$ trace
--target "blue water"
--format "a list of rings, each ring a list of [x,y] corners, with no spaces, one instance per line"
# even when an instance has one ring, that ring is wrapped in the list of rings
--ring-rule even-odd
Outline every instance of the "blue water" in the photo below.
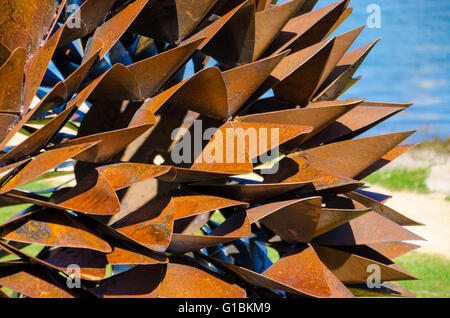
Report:
[[[352,15],[340,26],[335,35],[343,33],[365,24],[370,14],[366,10],[369,4],[377,4],[381,10],[381,28],[365,28],[352,48],[359,47],[381,36],[381,41],[376,45],[354,76],[362,75],[363,79],[342,96],[342,98],[364,98],[370,101],[399,102],[413,102],[413,106],[369,131],[364,135],[372,135],[411,130],[418,130],[407,141],[416,142],[435,138],[450,138],[450,35],[450,0],[352,0],[349,5],[354,9]],[[335,2],[338,0],[320,0],[315,8],[319,8]]]

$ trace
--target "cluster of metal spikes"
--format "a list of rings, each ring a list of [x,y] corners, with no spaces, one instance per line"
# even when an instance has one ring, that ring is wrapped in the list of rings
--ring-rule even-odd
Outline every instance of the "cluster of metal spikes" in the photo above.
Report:
[[[360,135],[410,105],[374,102],[362,99],[340,100],[340,96],[359,80],[355,72],[378,40],[350,51],[350,47],[364,27],[330,38],[352,11],[345,0],[315,10],[316,0],[292,0],[278,4],[268,0],[0,0],[0,203],[3,216],[15,206],[26,204],[26,209],[0,224],[0,297],[351,297],[365,295],[412,296],[395,281],[417,279],[390,260],[419,247],[404,241],[422,239],[402,226],[421,225],[384,205],[389,196],[368,191],[361,180],[411,148],[400,144],[412,131],[357,139]],[[208,128],[219,127],[212,139],[193,155],[192,164],[174,164],[171,154],[184,139],[183,135],[171,136],[177,127],[192,133],[195,121],[202,121],[202,133]],[[266,136],[270,149],[279,149],[277,173],[264,174],[274,163],[255,160],[263,151],[247,144],[241,132],[246,128],[279,130],[278,142]],[[241,162],[211,162],[202,159],[211,150],[246,158]],[[369,264],[379,265],[382,287],[370,289],[366,283]],[[214,136],[228,129],[236,132],[237,144],[219,144]],[[53,181],[53,187],[44,191],[24,190],[28,183]],[[79,266],[80,288],[68,288],[67,280],[73,279],[70,265]],[[74,181],[55,183],[63,177],[73,176]],[[29,247],[39,247],[39,252],[31,253]]]

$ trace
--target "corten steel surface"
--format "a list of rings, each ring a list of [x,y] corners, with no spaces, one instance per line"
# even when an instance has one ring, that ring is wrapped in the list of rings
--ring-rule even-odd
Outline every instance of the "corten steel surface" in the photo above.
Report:
[[[269,0],[85,0],[71,16],[65,0],[0,1],[0,207],[28,204],[26,209],[0,224],[0,297],[189,297],[303,297],[414,296],[393,280],[418,279],[390,260],[419,247],[406,241],[423,239],[402,227],[421,224],[384,205],[389,196],[364,189],[362,180],[412,147],[401,144],[412,132],[401,132],[358,139],[359,135],[411,105],[358,99],[340,100],[339,96],[359,79],[352,77],[378,40],[348,51],[364,27],[330,38],[352,11],[347,0],[342,0],[322,8],[315,8],[317,0],[291,0],[278,5]],[[202,121],[201,136],[208,128],[217,128],[208,139],[187,142],[194,149],[190,162],[174,163],[170,153],[185,141],[185,137],[196,132],[195,120]],[[374,290],[367,287],[368,265],[379,265],[383,288]],[[65,280],[73,263],[79,266],[82,289],[68,289]],[[21,186],[50,180],[53,184],[43,191],[26,191]],[[267,134],[256,134],[256,145],[249,142],[248,129]],[[206,160],[219,152],[229,160],[222,162]],[[26,252],[29,245],[41,246],[37,255]],[[261,155],[274,152],[277,157],[264,162]],[[187,131],[173,139],[171,134],[178,127]],[[220,137],[231,133],[232,139],[222,143]],[[274,97],[263,97],[271,89]],[[275,166],[276,173],[265,173]]]

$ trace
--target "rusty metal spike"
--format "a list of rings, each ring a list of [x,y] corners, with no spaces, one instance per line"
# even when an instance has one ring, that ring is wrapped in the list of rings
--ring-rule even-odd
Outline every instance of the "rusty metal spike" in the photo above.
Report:
[[[204,39],[201,38],[183,45],[181,45],[175,48],[135,63],[127,67],[134,75],[139,85],[141,93],[141,98],[149,98],[165,84],[174,73],[185,63],[198,47]]]
[[[28,159],[24,159],[20,161],[13,163],[9,165],[0,167],[0,174],[2,174],[6,172],[11,171],[24,164],[31,160],[29,157]]]
[[[311,255],[311,248],[309,247],[298,254],[296,258],[307,258],[308,262],[296,263],[295,273],[300,275],[293,278],[291,270],[288,277],[282,273],[283,269],[273,264],[264,274],[259,274],[243,267],[224,262],[218,259],[200,254],[196,254],[200,257],[210,262],[219,268],[231,273],[241,280],[252,286],[285,291],[292,294],[297,294],[306,296],[327,297],[335,297],[339,295],[344,296],[351,297],[351,295],[335,278],[318,259],[316,255]],[[279,260],[288,265],[292,259],[288,257],[285,261]],[[303,275],[310,279],[310,281],[300,279]],[[276,266],[273,271],[270,268]],[[314,283],[310,282],[314,279]],[[300,263],[302,267],[299,267]]]
[[[146,250],[139,249],[139,248],[118,240],[115,240],[110,243],[113,249],[112,253],[106,254],[107,263],[111,265],[147,265],[164,264],[168,262],[167,258],[165,259],[161,257],[156,258],[154,254],[150,253]]]
[[[338,118],[342,117],[346,113],[350,111],[364,100],[353,99],[333,102],[326,106],[320,107],[311,107],[299,109],[295,109],[276,111],[249,115],[235,118],[236,121],[249,122],[255,122],[288,125],[312,126],[313,130],[303,139],[305,141],[314,136],[333,122]]]
[[[77,218],[85,225],[96,230],[102,237],[106,237],[111,247],[117,246],[120,249],[119,254],[113,255],[118,263],[129,260],[130,262],[137,259],[141,262],[144,258],[144,261],[148,262],[150,257],[154,263],[155,262],[159,264],[163,263],[167,263],[167,256],[163,253],[159,253],[132,239],[122,233],[111,226],[107,225],[103,222],[86,214],[78,214]],[[110,222],[108,223],[112,224],[115,222]],[[141,255],[134,255],[139,254]]]
[[[321,197],[311,197],[313,198],[291,200],[287,201],[276,202],[258,206],[247,210],[249,218],[252,223],[259,221],[281,237],[285,241],[291,243],[296,243],[300,242],[305,243],[311,242],[321,215],[322,207],[322,201]]]
[[[308,126],[282,125],[262,123],[230,122],[230,121],[221,126],[196,160],[192,168],[197,169],[223,171],[234,170],[234,174],[241,174],[250,173],[253,169],[251,160],[273,149],[289,142],[294,147],[302,142],[305,136],[312,131],[312,127]],[[210,164],[211,158],[215,158],[214,162]],[[276,134],[277,138],[273,139]]]
[[[50,38],[57,28],[56,27],[58,24],[58,22],[66,8],[67,4],[67,0],[63,0],[59,1],[59,7],[55,16],[55,19],[54,19],[49,31],[45,37],[43,38],[46,40]]]
[[[329,144],[306,150],[300,152],[300,156],[306,159],[306,161],[315,167],[327,171],[332,171],[338,175],[353,178],[377,161],[390,150],[391,150],[414,132],[404,132],[402,133],[397,133],[364,138],[339,142]]]
[[[100,298],[156,298],[163,274],[166,269],[166,265],[157,264],[155,265],[139,265],[129,270],[101,281],[98,286],[90,290],[95,295]]]
[[[295,13],[304,2],[304,0],[292,0],[282,4],[270,7],[264,8],[265,6],[261,6],[261,0],[258,4],[255,16],[255,45],[253,55],[253,61],[257,60],[265,51],[279,34],[288,21]],[[265,10],[258,10],[258,7],[263,8]]]
[[[230,116],[230,112],[228,107],[226,87],[221,73],[219,69],[215,67],[211,67],[197,73],[192,77],[184,82],[175,93],[170,98],[169,103],[179,106],[185,105],[181,107],[189,107],[188,109],[213,118],[224,120]]]
[[[214,134],[211,139],[198,156],[191,167],[193,169],[197,169],[206,171],[239,174],[251,173],[254,170],[249,151],[249,143],[244,140],[246,132],[242,129],[246,127],[241,123],[225,122]],[[265,148],[269,148],[268,143]],[[240,127],[235,126],[239,123]],[[256,133],[256,131],[250,131]]]
[[[212,214],[212,212],[206,212],[206,213],[195,215],[194,216],[175,220],[174,227],[174,232],[180,234],[187,235],[191,235],[198,234],[197,230],[198,231],[202,229],[209,221]]]
[[[201,47],[202,52],[212,57],[221,63],[230,67],[242,65],[253,61],[255,42],[255,22],[256,0],[247,0],[225,15],[192,37],[194,38],[206,36],[207,38]]]
[[[311,296],[323,298],[354,298],[352,294],[344,285],[320,260],[312,246],[306,246],[295,249],[284,256],[273,265],[266,270],[263,275],[269,278],[284,284]]]
[[[173,298],[244,298],[247,294],[242,288],[237,285],[228,283],[222,278],[197,266],[189,264],[169,263],[166,268],[164,275],[158,290],[158,297]]]
[[[16,200],[21,203],[25,202],[35,204],[39,206],[65,210],[71,210],[84,213],[98,215],[112,215],[120,211],[120,203],[114,191],[106,180],[100,175],[91,174],[85,178],[73,188],[64,195],[54,200],[50,201],[43,197],[15,190],[9,191],[5,196],[6,199]]]
[[[315,238],[312,242],[323,245],[358,245],[394,241],[425,240],[421,237],[407,230],[386,218],[373,211],[372,211],[352,220],[345,224]]]
[[[106,273],[106,259],[105,254],[97,251],[91,250],[74,248],[64,249],[59,249],[56,255],[51,256],[49,259],[42,260],[25,253],[9,244],[4,243],[0,240],[0,246],[8,252],[32,263],[36,263],[46,267],[51,270],[67,272],[68,266],[76,264],[80,267],[80,278],[87,280],[92,280],[97,281],[103,279]]]
[[[411,226],[424,225],[417,222],[399,213],[385,205],[364,195],[357,192],[350,192],[345,195],[350,198],[357,201],[366,206],[371,208],[377,213],[402,226]]]
[[[96,134],[84,137],[78,138],[56,145],[57,149],[70,147],[74,147],[78,145],[89,143],[95,143],[95,146],[81,153],[77,154],[74,158],[81,161],[98,163],[99,162],[104,162],[122,150],[132,141],[141,135],[151,127],[151,125],[143,125],[130,128],[122,129]]]
[[[6,112],[20,113],[23,111],[22,96],[22,88],[24,76],[24,69],[26,54],[26,49],[19,47],[13,51],[9,57],[0,67],[0,91],[2,92],[0,95],[0,112]]]
[[[74,298],[73,290],[68,289],[63,283],[59,282],[47,272],[38,269],[30,265],[26,266],[21,265],[2,269],[0,276],[0,285],[11,289],[32,298]]]
[[[369,244],[368,247],[376,251],[386,257],[386,258],[393,259],[417,249],[421,246],[405,242],[397,241],[393,241],[391,242],[386,242]]]
[[[136,242],[156,252],[164,252],[170,244],[173,232],[174,214],[174,203],[172,199],[167,197],[161,197],[153,200],[138,210],[128,214],[111,225],[112,228]]]
[[[25,68],[25,82],[23,90],[24,94],[24,104],[25,108],[24,111],[28,110],[37,91],[41,83],[54,52],[56,48],[61,35],[61,30],[59,30],[51,36],[27,62]]]
[[[81,83],[87,76],[92,67],[98,62],[99,58],[100,48],[98,51],[91,55],[91,57],[87,59],[70,75],[65,79],[64,83],[68,90],[67,96],[70,97],[79,90]]]
[[[167,1],[163,0],[158,0],[154,1],[150,1],[132,25],[132,29],[138,33],[157,40],[171,43],[180,42],[190,35],[197,25],[203,21],[214,6],[218,0],[171,0]]]
[[[362,183],[339,175],[335,175],[314,167],[296,153],[290,154],[279,162],[280,166],[277,174],[267,175],[264,181],[266,183],[275,183],[286,184],[298,182],[310,182],[314,189],[306,188],[304,192],[331,190],[339,193],[348,192],[347,189],[352,189],[354,190],[360,187]]]
[[[318,0],[305,0],[301,7],[300,8],[296,13],[295,16],[299,16],[299,15],[307,13],[312,11],[312,10],[316,4],[317,4]]]
[[[374,104],[370,102],[362,102],[362,103],[338,119],[312,140],[305,146],[309,147],[323,143],[328,143],[331,141],[340,141],[354,138],[380,123],[400,112],[406,108],[403,104],[394,104],[382,103]],[[321,106],[323,102],[309,104],[314,105]]]
[[[0,41],[4,43],[10,50],[14,50],[19,47],[27,48],[28,56],[33,56],[37,50],[41,47],[46,36],[50,31],[53,24],[57,17],[58,10],[60,5],[57,0],[47,0],[28,2],[26,3],[20,0],[14,0],[10,1],[3,1],[0,5],[0,19],[2,27],[0,31]]]
[[[333,209],[323,208],[316,228],[314,234],[314,238],[320,235],[330,231],[352,220],[365,214],[372,210],[367,208],[365,209]]]
[[[319,81],[317,84],[315,92],[313,94],[317,91],[324,82],[335,68],[338,63],[360,34],[364,28],[364,26],[362,26],[340,35],[335,37],[334,44]]]
[[[353,8],[349,7],[347,7],[338,19],[334,25],[333,25],[325,36],[324,38],[326,38],[332,34],[353,12]]]
[[[98,78],[90,83],[86,86],[72,99],[67,102],[67,107],[69,107],[73,105],[75,105],[78,107],[82,106],[83,102],[84,104],[103,77],[104,76],[106,76],[107,72],[105,72]]]
[[[320,80],[330,56],[336,40],[335,38],[331,39],[331,40],[317,44],[318,48],[310,58],[293,72],[291,73],[274,87],[274,93],[276,97],[282,98],[298,105],[306,105],[312,96]],[[316,46],[312,46],[304,50],[309,51],[316,48]]]
[[[120,211],[120,202],[114,190],[102,173],[92,173],[85,177],[73,188],[60,197],[55,198],[55,203],[61,208],[89,214],[102,215],[112,215]]]
[[[38,117],[55,108],[62,105],[66,100],[70,97],[68,88],[64,82],[58,82],[39,102],[33,109],[29,110],[27,114],[22,118],[21,123],[26,123],[29,119]],[[70,106],[66,108],[71,108]]]
[[[34,214],[27,216],[20,226],[16,227],[16,229],[4,235],[3,239],[19,242],[52,246],[57,246],[79,248],[90,249],[105,253],[111,252],[112,250],[109,244],[71,214],[61,211],[46,209]]]
[[[283,59],[275,68],[270,75],[247,101],[244,106],[242,112],[244,112],[264,94],[278,85],[285,80],[292,80],[296,78],[301,78],[300,73],[306,69],[308,65],[318,68],[320,73],[321,67],[311,63],[311,60],[325,50],[325,48],[331,49],[331,45],[330,42],[335,40],[334,39],[327,41],[323,41],[304,49],[290,54]],[[319,75],[315,73],[313,75],[317,77]]]
[[[338,62],[343,57],[345,53],[363,29],[363,27],[361,27],[338,36],[329,41],[322,42],[298,53],[298,57],[311,56],[311,57],[293,72],[283,79],[275,87],[275,94],[282,96],[285,99],[300,105],[306,104],[327,78],[333,70]],[[282,77],[282,73],[287,71],[280,68],[278,78]],[[310,51],[314,52],[312,56]],[[316,52],[314,48],[318,48]]]
[[[16,174],[3,185],[0,189],[0,194],[4,193],[15,188],[25,184],[43,174],[49,170],[61,164],[71,158],[96,145],[93,143],[81,143],[79,144],[46,151],[35,157],[28,163]]]
[[[72,17],[75,17],[79,19],[80,27],[78,28],[68,27],[75,22],[70,18],[60,27],[63,29],[61,37],[59,42],[58,47],[62,47],[77,39],[87,35],[94,31],[104,20],[114,4],[115,0],[87,0],[73,13]]]
[[[190,235],[174,233],[167,251],[172,253],[181,254],[224,243],[233,241],[240,238],[246,237],[251,233],[250,222],[246,213],[242,211],[238,211],[216,228],[208,235]]]
[[[231,272],[234,276],[250,285],[264,288],[278,290],[282,290],[294,294],[299,294],[304,295],[303,292],[295,289],[282,283],[250,270],[233,264],[224,262],[224,261],[201,254],[198,253],[197,255],[221,269],[227,272]]]
[[[186,183],[203,181],[226,178],[232,175],[236,174],[237,170],[231,171],[222,171],[216,167],[216,170],[202,170],[195,168],[190,168],[170,167],[171,171],[165,175],[158,178],[159,180],[167,182],[176,183]]]
[[[154,113],[164,105],[169,104],[184,108],[188,107],[189,109],[213,118],[226,119],[229,117],[226,88],[222,75],[219,69],[215,67],[211,67],[203,70],[197,73],[191,77],[156,96],[144,104],[135,115],[130,124],[130,127],[141,124],[155,121]]]
[[[345,284],[352,284],[367,283],[367,267],[371,264],[376,264],[381,268],[380,273],[381,274],[380,281],[411,280],[418,279],[393,263],[384,264],[377,261],[356,255],[340,251],[332,248],[321,246],[314,246],[314,248],[321,261],[328,267],[339,280]]]
[[[228,199],[220,197],[214,196],[191,193],[186,193],[188,194],[173,197],[174,203],[174,219],[176,220],[185,218],[225,208],[229,207],[233,207],[240,206],[247,207],[248,203]]]
[[[273,70],[282,60],[286,56],[288,52],[284,52],[277,55],[235,68],[229,70],[222,73],[227,89],[229,115],[236,113],[240,108],[252,95],[269,76]]]
[[[97,28],[94,34],[87,44],[83,61],[85,61],[98,51],[100,48],[99,59],[103,58],[130,26],[135,19],[150,0],[136,0],[109,20],[104,24]]]
[[[269,9],[272,5],[271,0],[257,0],[256,10],[257,12]]]
[[[219,0],[214,11],[215,14],[221,17],[234,10],[240,5],[246,1],[247,0]],[[259,2],[263,0],[257,0],[257,5],[259,9]]]
[[[115,191],[128,187],[136,183],[144,181],[148,179],[153,178],[159,177],[169,173],[174,168],[166,166],[161,166],[145,164],[123,162],[123,163],[110,164],[96,168],[102,176],[104,176],[108,182]]]
[[[233,3],[231,7],[223,13],[218,13],[221,17],[192,36],[185,41],[192,41],[204,37],[206,38],[200,46],[200,49],[203,49],[213,38],[234,16],[238,14],[238,13],[245,4],[247,0],[236,0],[240,3]]]
[[[98,251],[74,248],[67,248],[59,251],[54,255],[43,261],[62,271],[67,271],[67,269],[70,265],[77,264],[80,268],[80,278],[92,281],[100,281],[106,276],[106,268],[107,262],[105,254]]]
[[[359,180],[363,179],[374,172],[380,169],[400,156],[416,145],[401,145],[394,148],[387,153],[379,160],[362,172],[355,177],[355,179]]]
[[[98,99],[115,100],[133,100],[131,101],[141,100],[141,92],[138,81],[134,74],[125,66],[121,64],[116,64],[112,67],[99,78],[91,83],[95,87],[89,97],[94,100]]]
[[[8,139],[8,136],[11,135],[11,131],[20,119],[18,115],[6,113],[0,113],[0,149],[3,149],[3,145],[7,143],[10,139]]]
[[[271,46],[267,50],[266,54],[275,54],[288,49],[292,49],[292,53],[313,45],[323,40],[330,29],[335,23],[348,5],[349,0],[342,0],[335,3],[308,13],[295,17],[289,20],[278,37],[273,42]]]
[[[354,74],[374,46],[380,39],[374,41],[361,47],[355,49],[344,55],[344,56],[338,63],[334,71],[332,72],[313,99],[313,101],[328,100],[335,100],[343,93],[349,81],[351,81]]]
[[[12,53],[12,52],[6,45],[6,44],[1,41],[0,42],[0,66],[2,66],[8,59]]]
[[[275,68],[271,75],[276,79],[275,84],[277,84],[290,76],[295,76],[297,71],[298,73],[305,64],[309,63],[312,58],[318,54],[327,47],[331,50],[331,46],[333,39],[325,41],[322,41],[303,50],[300,50],[296,52],[291,51],[289,55]]]
[[[232,199],[247,202],[253,202],[274,197],[281,194],[295,190],[304,186],[310,185],[311,181],[306,182],[300,182],[255,184],[231,184],[195,183],[189,186],[194,190],[217,195],[221,195]]]
[[[8,132],[5,137],[0,143],[0,149],[3,149],[6,145],[23,126],[31,119],[35,116],[42,114],[49,110],[62,104],[67,97],[67,88],[63,82],[59,82],[53,89],[49,91],[47,95],[32,109],[30,110],[20,119],[11,124],[12,126],[8,127]],[[70,108],[72,104],[65,107]]]
[[[44,126],[31,135],[31,136],[4,155],[0,159],[0,165],[5,165],[11,163],[16,160],[25,158],[27,156],[35,153],[46,146],[54,136],[63,126],[70,117],[75,111],[75,107],[73,106],[68,108],[61,113],[50,121]]]

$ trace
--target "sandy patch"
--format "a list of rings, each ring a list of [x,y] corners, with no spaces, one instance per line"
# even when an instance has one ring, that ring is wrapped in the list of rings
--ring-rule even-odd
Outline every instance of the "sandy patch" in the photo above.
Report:
[[[424,226],[416,226],[404,227],[407,229],[427,240],[428,241],[412,241],[410,242],[422,246],[416,251],[420,252],[437,253],[445,256],[450,259],[450,201],[445,200],[445,195],[441,193],[420,194],[405,192],[395,192],[381,187],[377,185],[371,185],[370,191],[392,195],[394,197],[386,202],[386,205],[392,208],[410,218],[426,225]]]

